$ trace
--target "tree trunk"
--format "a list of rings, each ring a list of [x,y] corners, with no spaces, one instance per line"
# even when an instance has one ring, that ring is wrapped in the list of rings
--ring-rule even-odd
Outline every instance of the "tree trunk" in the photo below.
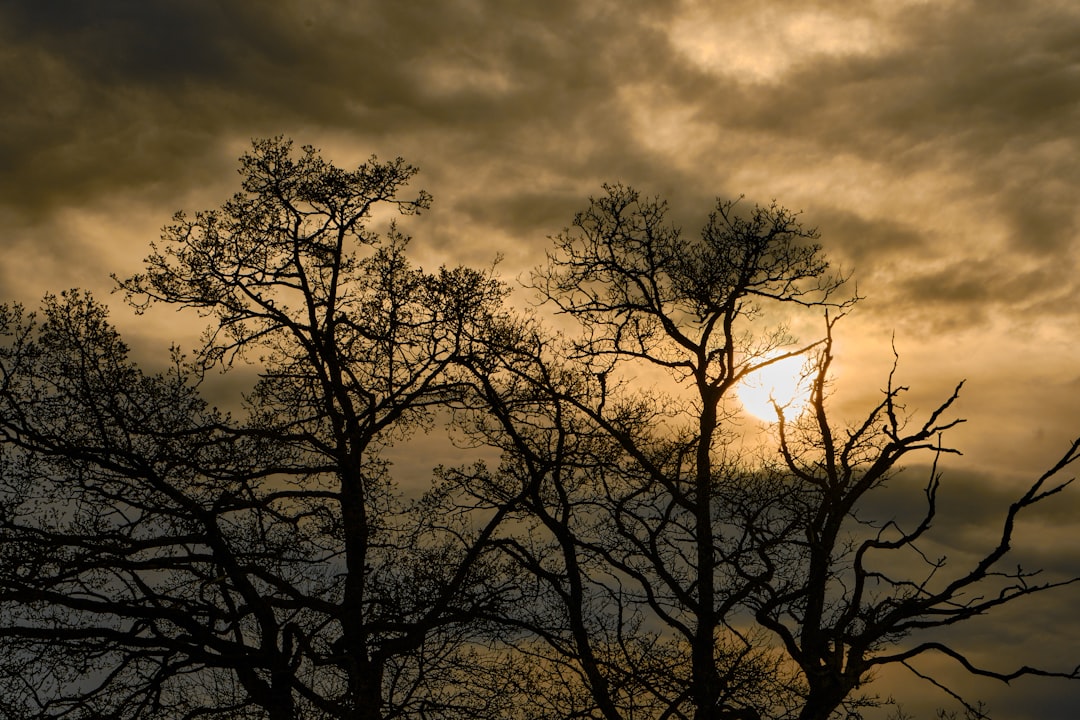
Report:
[[[361,665],[357,667],[350,666],[350,704],[342,715],[343,720],[381,720],[383,715],[382,708],[382,667],[370,661],[366,661]]]
[[[825,678],[811,682],[811,687],[799,716],[799,720],[827,720],[842,702],[847,693],[836,682],[829,679]]]
[[[348,688],[342,716],[345,720],[379,720],[382,716],[382,664],[371,660],[367,623],[365,612],[366,581],[370,530],[365,501],[363,478],[360,471],[362,460],[361,452],[354,447],[343,467],[355,469],[341,477],[341,506],[344,537],[346,573],[340,619],[343,633],[342,641],[343,663],[348,675]]]
[[[716,405],[719,397],[702,382],[698,385],[704,405],[699,420],[699,436],[696,460],[695,495],[696,571],[698,589],[696,615],[697,623],[691,649],[692,691],[695,707],[695,720],[714,720],[720,710],[719,704],[721,689],[716,666],[714,634],[718,623],[715,607],[715,552],[712,517],[712,440],[717,423]]]
[[[269,720],[294,720],[297,715],[291,687],[291,674],[286,669],[285,673],[273,673],[271,677],[269,692],[266,705]]]

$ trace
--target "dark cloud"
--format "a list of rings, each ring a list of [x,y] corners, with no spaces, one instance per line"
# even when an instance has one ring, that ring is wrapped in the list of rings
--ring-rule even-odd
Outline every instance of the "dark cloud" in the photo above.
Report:
[[[1076,127],[1080,126],[1080,10],[1070,3],[980,3],[909,4],[880,26],[881,48],[867,52],[811,54],[794,63],[787,73],[772,81],[744,83],[735,94],[724,83],[715,89],[703,82],[695,91],[710,98],[699,105],[699,115],[728,130],[739,128],[769,150],[767,163],[779,173],[794,172],[820,186],[808,213],[824,227],[826,247],[835,242],[840,256],[851,260],[864,291],[912,330],[922,325],[945,331],[1010,316],[1023,325],[1032,314],[1071,314],[1080,293],[1076,272],[1080,184]],[[875,207],[863,208],[851,198],[860,181],[877,189]],[[789,167],[771,157],[778,147],[789,147]]]
[[[818,138],[834,149],[895,162],[932,160],[937,151],[958,153],[964,158],[991,158],[1008,143],[1022,139],[1071,138],[1080,92],[1077,76],[1080,69],[1080,14],[1071,4],[1027,3],[1023,7],[1010,3],[961,3],[911,6],[881,31],[898,36],[891,43],[886,36],[881,53],[820,57],[799,64],[784,82],[756,89],[754,102],[736,107],[730,118],[750,126]]]
[[[207,163],[220,155],[222,138],[271,134],[290,129],[348,130],[374,143],[404,144],[387,136],[424,135],[427,128],[439,128],[438,143],[404,142],[432,158],[457,150],[474,164],[499,153],[546,153],[576,132],[595,134],[597,128],[580,117],[602,112],[621,75],[636,77],[663,69],[652,66],[651,49],[663,49],[663,36],[643,29],[644,6],[547,2],[543,9],[499,3],[326,3],[313,5],[242,2],[141,3],[115,0],[101,3],[19,3],[3,10],[7,66],[23,68],[2,88],[10,101],[3,121],[11,130],[0,143],[0,160],[8,170],[4,196],[24,207],[49,201],[69,202],[102,187],[137,186],[181,166]],[[590,148],[564,160],[571,171],[597,159]],[[608,123],[609,139],[618,136],[619,123]]]
[[[1068,3],[962,3],[912,6],[885,29],[898,36],[877,55],[827,56],[799,64],[784,82],[757,88],[723,116],[722,121],[782,136],[802,138],[833,153],[846,153],[911,173],[928,168],[956,174],[997,200],[991,210],[1013,219],[1012,241],[1017,247],[1046,252],[1060,251],[1076,238],[1075,207],[1069,200],[1080,186],[1080,175],[1070,159],[1076,152],[1075,129],[1080,122],[1080,10]]]
[[[891,218],[872,219],[860,215],[857,208],[826,206],[821,209],[815,209],[812,220],[821,234],[831,253],[848,265],[861,277],[870,277],[883,266],[887,266],[899,256],[910,256],[924,251],[929,238],[913,225]]]
[[[928,270],[919,275],[900,281],[900,291],[922,303],[939,308],[950,305],[968,305],[981,308],[987,314],[1001,312],[1002,306],[1030,312],[1035,305],[1040,310],[1053,311],[1056,303],[1046,301],[1056,293],[1053,283],[1055,268],[1047,262],[1031,269],[1011,268],[999,258],[977,260],[957,259],[942,267]]]

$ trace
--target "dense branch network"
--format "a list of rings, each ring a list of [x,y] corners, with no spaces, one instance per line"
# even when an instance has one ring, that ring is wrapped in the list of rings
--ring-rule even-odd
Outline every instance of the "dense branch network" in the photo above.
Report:
[[[46,298],[38,314],[0,305],[0,711],[13,718],[285,718],[825,720],[842,711],[853,717],[876,702],[861,692],[880,666],[903,666],[957,698],[974,718],[984,712],[915,664],[926,653],[943,654],[968,672],[1007,682],[1024,675],[1076,678],[1075,669],[982,667],[940,631],[1074,580],[1005,567],[1020,515],[1066,489],[1064,474],[1080,454],[1079,439],[1006,510],[995,544],[961,569],[929,554],[943,471],[960,385],[922,420],[907,416],[894,364],[880,402],[857,424],[841,429],[828,413],[834,329],[857,300],[825,259],[816,233],[780,205],[719,201],[693,237],[669,223],[667,204],[622,185],[606,186],[560,235],[530,283],[562,330],[548,331],[543,312],[517,313],[494,274],[462,267],[425,270],[409,261],[409,238],[393,219],[429,210],[430,196],[406,191],[417,170],[399,159],[341,170],[309,148],[277,138],[257,141],[241,159],[241,190],[218,209],[174,216],[139,274],[116,282],[138,314],[162,305],[198,313],[208,325],[190,356],[174,348],[163,371],[141,370],[98,302],[78,290]],[[809,359],[810,410],[795,418],[776,406],[778,452],[769,458],[741,452],[732,390],[754,372],[793,356]],[[443,423],[471,462],[402,479],[385,451]],[[869,516],[870,499],[890,483],[911,480],[901,461],[926,457],[925,510],[913,523]],[[247,364],[259,377],[225,413],[208,402],[207,373]],[[822,317],[824,334],[800,342],[784,320]],[[923,573],[903,573],[887,559],[902,555],[925,564]]]

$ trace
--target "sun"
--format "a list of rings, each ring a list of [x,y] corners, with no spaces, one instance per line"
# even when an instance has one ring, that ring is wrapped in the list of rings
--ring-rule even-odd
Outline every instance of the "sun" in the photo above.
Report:
[[[777,361],[752,373],[737,386],[736,394],[746,412],[758,419],[771,424],[778,420],[773,400],[784,410],[785,418],[792,419],[799,416],[806,408],[809,402],[811,390],[809,378],[804,377],[807,359],[803,356],[796,356]]]

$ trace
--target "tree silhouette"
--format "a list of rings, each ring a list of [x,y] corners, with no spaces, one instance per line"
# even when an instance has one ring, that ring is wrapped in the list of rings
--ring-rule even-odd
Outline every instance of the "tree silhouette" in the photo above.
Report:
[[[1077,458],[1077,443],[1008,510],[998,542],[976,566],[943,583],[942,561],[930,561],[927,577],[905,578],[869,561],[873,554],[914,549],[933,521],[939,476],[936,457],[950,452],[939,437],[961,420],[946,418],[960,387],[922,423],[909,428],[891,377],[882,402],[855,428],[837,434],[825,413],[833,328],[855,299],[839,296],[843,278],[830,273],[811,232],[779,206],[755,207],[741,217],[735,204],[720,202],[698,238],[688,239],[665,221],[666,206],[622,186],[610,186],[555,241],[555,249],[533,282],[543,298],[580,322],[581,335],[560,340],[525,321],[510,330],[516,351],[499,354],[500,366],[477,371],[488,383],[495,417],[463,418],[476,434],[503,449],[504,460],[497,472],[462,473],[460,483],[493,504],[522,488],[532,524],[527,536],[502,539],[503,551],[537,580],[535,596],[505,620],[512,643],[538,642],[554,683],[567,681],[560,664],[570,664],[583,691],[557,710],[564,716],[823,719],[844,707],[850,716],[876,701],[858,693],[876,667],[906,662],[925,651],[945,652],[971,672],[1007,680],[1025,674],[1077,676],[1026,667],[1001,673],[978,668],[932,633],[1018,599],[1075,581],[1030,582],[1034,573],[1001,568],[1017,514],[1063,489],[1055,477]],[[800,353],[816,357],[810,410],[795,421],[778,408],[781,458],[745,458],[727,424],[734,420],[725,403],[738,381],[765,365]],[[928,451],[935,454],[924,518],[906,532],[888,520],[876,525],[863,518],[863,504],[893,476],[902,457]],[[818,342],[797,346],[783,327],[764,323],[783,304],[825,312],[825,333]],[[664,370],[674,382],[671,392],[641,390],[638,379],[650,366]]]
[[[1076,676],[1048,669],[991,670],[976,665],[937,631],[1071,580],[1036,581],[1031,571],[1004,568],[1018,514],[1064,489],[1061,473],[1078,457],[1079,440],[1007,510],[997,543],[970,567],[956,572],[921,547],[935,521],[944,433],[962,420],[950,416],[959,388],[923,420],[906,417],[894,378],[863,421],[839,431],[827,412],[833,329],[855,301],[823,255],[816,233],[783,207],[719,202],[695,238],[669,223],[666,204],[621,185],[607,186],[561,235],[530,286],[577,330],[549,331],[539,312],[516,313],[493,274],[459,267],[425,271],[408,261],[408,239],[391,217],[427,211],[430,197],[405,191],[417,170],[401,161],[370,160],[351,172],[277,137],[258,141],[241,159],[241,190],[217,210],[175,215],[138,275],[116,281],[138,314],[160,305],[198,313],[209,325],[189,356],[174,348],[164,371],[141,370],[98,302],[77,290],[45,298],[39,313],[0,305],[0,709],[12,718],[654,718],[820,720],[874,704],[861,690],[877,669],[938,651],[971,672],[1006,680],[1025,674]],[[798,355],[809,358],[810,410],[796,419],[777,407],[779,453],[762,457],[741,451],[732,389],[759,368]],[[448,418],[453,439],[476,450],[476,462],[407,481],[424,492],[406,496],[384,451]],[[901,460],[921,454],[934,458],[924,490],[927,511],[913,526],[866,515],[867,502],[896,476]],[[259,373],[233,416],[204,398],[205,374],[242,364]],[[793,312],[825,318],[821,338],[799,344],[782,321]],[[905,552],[926,560],[923,576],[903,576],[882,557]]]
[[[757,717],[761,703],[779,703],[792,685],[777,663],[731,623],[755,587],[737,572],[745,563],[747,529],[721,528],[717,515],[729,495],[725,398],[741,379],[760,367],[807,350],[771,355],[792,340],[783,325],[747,331],[772,305],[845,309],[851,300],[834,300],[844,279],[830,274],[812,232],[780,206],[755,207],[747,218],[737,215],[734,203],[719,203],[697,239],[687,239],[666,221],[666,205],[622,186],[611,186],[555,240],[556,248],[533,282],[544,298],[582,323],[582,336],[559,349],[535,332],[518,355],[503,353],[506,387],[525,386],[545,399],[546,407],[516,402],[517,393],[492,388],[501,424],[476,426],[509,454],[501,471],[529,490],[529,506],[538,528],[550,537],[549,545],[536,548],[508,539],[507,553],[548,585],[534,615],[511,618],[511,623],[527,628],[578,667],[598,712],[608,719],[636,716],[719,718]],[[627,364],[649,364],[664,371],[691,396],[683,401],[632,390]]]
[[[929,652],[943,653],[969,672],[1007,682],[1023,675],[1080,678],[1080,670],[1054,671],[1026,666],[998,671],[977,666],[954,646],[938,638],[939,631],[1027,596],[1077,582],[1078,578],[1038,581],[1039,571],[1004,565],[1019,513],[1061,491],[1072,481],[1058,479],[1063,470],[1080,458],[1080,439],[1075,440],[1054,465],[1036,479],[1007,510],[996,542],[969,568],[950,574],[945,558],[931,559],[919,546],[935,521],[937,493],[942,479],[937,463],[942,455],[958,452],[943,444],[942,434],[964,420],[947,417],[960,391],[960,386],[920,423],[905,415],[901,399],[907,388],[894,383],[895,364],[880,403],[859,424],[838,435],[827,415],[825,383],[832,358],[831,331],[819,357],[811,398],[811,412],[791,427],[778,407],[783,467],[792,487],[778,496],[795,551],[780,557],[761,551],[760,591],[752,602],[757,621],[776,635],[809,684],[799,720],[824,720],[878,668],[896,663],[945,690],[978,717],[982,713],[951,690],[916,670],[908,661]],[[924,490],[926,513],[906,529],[892,519],[876,520],[860,512],[868,497],[891,481],[902,458],[920,452],[934,455]],[[891,569],[889,555],[913,554],[925,563],[925,574],[913,576]],[[757,523],[755,530],[769,547],[776,523]]]
[[[287,141],[259,141],[242,159],[243,189],[219,210],[175,216],[141,273],[120,283],[141,312],[150,302],[195,309],[212,322],[192,359],[177,358],[170,375],[145,377],[133,366],[100,309],[82,295],[47,302],[44,324],[9,317],[3,367],[3,441],[16,452],[6,462],[5,550],[15,554],[4,575],[11,614],[3,633],[32,651],[58,638],[76,664],[47,676],[54,689],[25,688],[24,696],[46,714],[58,709],[113,716],[224,715],[257,705],[270,717],[317,716],[371,718],[418,711],[474,716],[485,711],[446,689],[462,675],[470,620],[505,592],[485,564],[482,539],[501,520],[498,512],[476,527],[453,514],[432,514],[424,502],[403,503],[379,455],[379,449],[430,421],[431,411],[467,390],[447,371],[472,352],[467,329],[495,307],[503,293],[498,283],[474,270],[442,269],[430,275],[410,266],[403,255],[407,238],[392,225],[382,234],[367,225],[380,204],[411,214],[427,207],[428,196],[398,197],[415,170],[401,162],[369,162],[352,172],[341,171],[307,148],[296,159]],[[242,359],[257,363],[261,379],[246,397],[246,417],[240,422],[206,408],[194,391],[204,370]],[[105,670],[89,689],[82,680],[95,665]],[[67,636],[41,630],[62,620]]]

